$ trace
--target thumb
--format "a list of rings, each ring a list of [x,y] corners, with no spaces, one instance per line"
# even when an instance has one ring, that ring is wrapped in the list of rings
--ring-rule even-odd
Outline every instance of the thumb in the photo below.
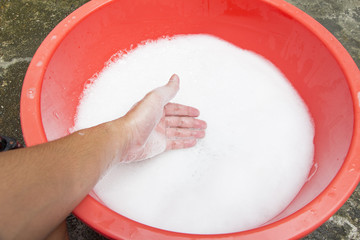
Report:
[[[130,115],[134,114],[138,116],[151,116],[158,112],[162,113],[164,106],[173,98],[174,98],[179,89],[179,77],[174,73],[167,84],[161,87],[159,87],[150,92],[139,102],[134,105],[126,115]],[[161,118],[161,113],[160,116]]]
[[[174,74],[173,74],[169,80],[167,84],[154,90],[154,93],[162,99],[162,103],[164,107],[171,99],[173,99],[179,90],[179,80],[180,82],[178,75]]]

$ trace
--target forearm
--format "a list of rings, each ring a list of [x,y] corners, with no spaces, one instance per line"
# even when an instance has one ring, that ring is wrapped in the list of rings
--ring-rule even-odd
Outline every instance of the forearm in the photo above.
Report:
[[[62,139],[33,147],[1,153],[0,158],[0,240],[15,237],[19,239],[42,238],[61,222],[86,195],[93,187],[104,172],[113,161],[120,158],[126,143],[126,137],[120,135],[124,134],[120,118],[119,120],[76,132]]]
[[[45,237],[63,220],[94,186],[99,179],[114,161],[129,161],[145,159],[166,150],[193,147],[196,143],[196,139],[204,137],[206,125],[204,121],[195,119],[199,114],[198,109],[178,104],[167,104],[176,94],[179,89],[179,77],[174,74],[167,84],[150,92],[122,118],[92,128],[79,131],[59,140],[30,148],[12,151],[0,154],[0,239],[40,239]]]

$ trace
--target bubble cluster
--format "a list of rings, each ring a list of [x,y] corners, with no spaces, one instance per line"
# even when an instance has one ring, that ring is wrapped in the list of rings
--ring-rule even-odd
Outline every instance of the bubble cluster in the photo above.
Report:
[[[313,141],[314,128],[306,106],[291,84],[273,64],[255,53],[241,49],[225,41],[209,35],[183,35],[145,43],[125,53],[117,54],[95,78],[85,90],[79,106],[74,130],[81,129],[120,117],[124,114],[149,91],[165,83],[174,72],[180,76],[180,91],[173,101],[196,107],[201,111],[200,118],[206,120],[208,124],[207,135],[194,148],[167,152],[154,158],[129,164],[116,164],[99,182],[93,190],[103,203],[115,211],[129,218],[154,227],[178,232],[211,234],[235,232],[250,229],[263,224],[281,212],[292,200],[306,181],[312,164],[314,149]]]

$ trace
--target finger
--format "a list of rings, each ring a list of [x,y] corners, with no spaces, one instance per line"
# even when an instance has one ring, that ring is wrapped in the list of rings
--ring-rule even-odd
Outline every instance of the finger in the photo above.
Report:
[[[166,137],[169,138],[187,138],[191,137],[198,138],[203,138],[205,135],[205,131],[203,130],[188,129],[182,128],[167,128],[166,131]]]
[[[171,140],[167,140],[167,146],[166,150],[171,150],[178,149],[189,148],[195,146],[197,142],[197,140],[193,138],[194,139],[181,139]]]
[[[173,74],[169,80],[167,84],[161,87],[157,88],[151,92],[149,93],[147,97],[154,98],[154,100],[160,100],[162,106],[165,106],[170,100],[174,98],[177,93],[179,89],[179,77],[175,74]]]
[[[179,89],[179,78],[175,73],[170,79],[167,84],[152,91],[147,94],[143,99],[133,106],[127,114],[129,116],[136,116],[139,120],[140,116],[143,119],[148,119],[148,122],[152,122],[156,125],[162,116],[162,112],[164,107],[176,94]]]
[[[206,129],[207,125],[205,121],[197,119],[190,117],[180,117],[172,116],[168,116],[166,117],[165,118],[165,126],[168,127],[188,128],[201,129]]]
[[[165,115],[168,116],[185,116],[194,117],[198,117],[200,113],[198,109],[192,107],[179,104],[175,103],[168,103],[165,107]]]

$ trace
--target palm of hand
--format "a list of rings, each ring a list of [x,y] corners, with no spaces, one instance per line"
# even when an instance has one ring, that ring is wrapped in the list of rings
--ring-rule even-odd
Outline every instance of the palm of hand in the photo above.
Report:
[[[132,140],[126,156],[123,160],[127,162],[147,159],[157,155],[167,150],[186,148],[192,147],[197,143],[197,139],[205,136],[206,123],[204,121],[194,118],[199,115],[199,111],[196,109],[191,107],[173,103],[168,103],[165,107],[159,108],[152,106],[147,106],[147,111],[137,111],[143,116],[136,116],[136,120],[131,129],[130,135]],[[140,104],[144,104],[141,101]]]
[[[149,93],[139,102],[122,118],[125,125],[125,135],[127,146],[120,160],[127,162],[147,159],[168,150],[192,147],[196,144],[197,139],[205,136],[206,122],[195,118],[199,116],[199,110],[192,107],[182,105],[168,102],[177,94],[179,87],[179,78],[175,73],[167,84],[154,90]]]

